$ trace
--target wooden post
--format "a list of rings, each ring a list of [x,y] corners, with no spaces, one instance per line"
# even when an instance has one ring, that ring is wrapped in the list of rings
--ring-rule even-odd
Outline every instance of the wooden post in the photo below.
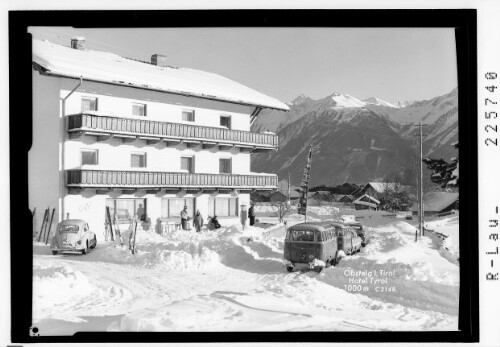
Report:
[[[420,178],[419,183],[420,181],[419,188],[419,235],[420,237],[424,235],[423,226],[424,222],[424,218],[423,213],[424,215],[423,206],[423,151],[423,136],[422,127],[426,125],[419,122],[418,126],[419,128],[419,132],[418,137],[419,135],[420,163],[420,172],[419,176]]]
[[[45,239],[45,244],[47,245],[50,235],[52,223],[53,223],[53,219],[55,211],[55,208],[53,208],[50,221],[48,232]]]

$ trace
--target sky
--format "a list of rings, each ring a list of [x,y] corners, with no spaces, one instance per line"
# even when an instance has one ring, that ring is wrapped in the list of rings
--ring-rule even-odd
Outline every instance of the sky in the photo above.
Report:
[[[198,69],[219,74],[285,102],[289,102],[301,94],[317,99],[323,98],[335,92],[349,95],[362,99],[374,96],[389,102],[409,100],[425,100],[448,93],[457,86],[456,53],[454,29],[442,28],[212,28],[76,29],[68,27],[34,27],[29,29],[35,39],[42,39],[68,46],[72,36],[82,36],[86,39],[85,48],[111,52],[124,56],[149,61],[152,54],[162,54],[168,57],[169,65]]]

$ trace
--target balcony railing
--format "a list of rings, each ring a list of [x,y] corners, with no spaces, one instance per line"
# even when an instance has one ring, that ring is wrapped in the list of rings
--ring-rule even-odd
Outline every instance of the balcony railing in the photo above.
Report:
[[[202,144],[203,142],[211,143],[215,145],[231,145],[263,150],[274,149],[278,149],[278,137],[273,134],[266,134],[204,126],[193,125],[156,121],[114,117],[103,116],[87,114],[84,113],[67,116],[67,131],[71,134],[80,134],[87,133],[96,136],[102,135],[103,136],[124,135],[134,139],[143,137],[150,140],[165,141],[171,140],[179,142],[184,140]]]
[[[91,188],[101,188],[118,189],[122,188],[141,189],[183,188],[204,189],[277,189],[278,177],[275,175],[238,175],[218,174],[162,172],[128,171],[110,170],[92,170],[76,169],[66,171],[66,182],[68,187]]]

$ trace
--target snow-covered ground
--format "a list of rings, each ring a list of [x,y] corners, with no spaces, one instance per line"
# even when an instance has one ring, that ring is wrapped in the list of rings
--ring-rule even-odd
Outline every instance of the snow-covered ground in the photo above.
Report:
[[[425,223],[425,227],[438,233],[433,235],[438,235],[445,238],[442,242],[442,251],[447,254],[454,259],[458,259],[460,255],[459,248],[459,216],[453,216],[453,217],[438,219],[439,220],[430,221]]]
[[[263,330],[282,331],[305,330],[351,331],[390,330],[458,330],[459,265],[446,259],[432,238],[425,236],[418,242],[414,242],[415,228],[401,220],[377,228],[367,228],[372,240],[361,253],[342,259],[338,266],[326,269],[321,272],[286,272],[282,265],[284,229],[281,225],[269,228],[248,227],[243,231],[240,225],[199,233],[181,231],[165,236],[144,232],[137,234],[137,252],[133,256],[125,246],[112,243],[100,244],[87,255],[51,255],[47,245],[34,242],[33,317],[41,335],[66,335],[78,331],[222,331]],[[452,220],[435,225],[435,229],[447,228]]]

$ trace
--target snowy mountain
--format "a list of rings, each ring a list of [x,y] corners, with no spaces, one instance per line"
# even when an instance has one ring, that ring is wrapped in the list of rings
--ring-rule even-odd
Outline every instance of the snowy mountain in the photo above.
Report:
[[[334,102],[334,106],[331,107],[334,108],[350,108],[363,107],[366,105],[364,102],[349,95],[341,94],[337,93],[333,93],[330,97]]]
[[[365,107],[366,103],[352,96],[335,92],[324,98],[316,100],[301,94],[297,97],[287,104],[290,106],[290,110],[286,112],[271,110],[264,110],[260,115],[252,126],[252,131],[269,131],[276,132],[278,131],[288,124],[292,123],[312,111],[319,112],[331,109],[356,108]]]
[[[415,133],[417,129],[414,125],[420,122],[427,124],[424,129],[424,155],[447,160],[458,155],[451,143],[458,140],[458,94],[456,88],[449,93],[429,100],[412,102],[403,108],[375,97],[361,100],[346,94],[334,93],[322,99],[314,100],[302,95],[295,99],[288,112],[264,111],[252,126],[252,131],[262,131],[267,130],[276,132],[280,139],[280,148],[277,152],[253,155],[252,169],[256,171],[267,169],[277,173],[280,178],[287,177],[290,171],[293,184],[300,184],[307,151],[311,144],[317,147],[314,157],[314,167],[311,178],[312,184],[332,184],[348,182],[365,182],[371,180],[380,180],[395,173],[413,175],[417,143]]]
[[[296,121],[284,126],[278,133],[280,140],[280,149],[276,152],[252,155],[252,170],[257,171],[265,169],[277,173],[279,177],[287,177],[290,172],[292,184],[298,185],[301,179],[306,157],[310,146],[314,146],[315,150],[313,156],[313,169],[311,175],[311,186],[322,184],[334,185],[346,182],[365,182],[369,180],[380,180],[389,175],[402,172],[412,164],[411,160],[413,153],[410,143],[404,139],[394,130],[390,120],[362,107],[353,107],[349,108],[332,108],[328,110],[310,112]]]
[[[308,100],[310,100],[310,98],[302,94],[300,94],[300,95],[290,102],[286,104],[293,106],[296,106],[301,104],[307,101]]]
[[[406,100],[407,101],[398,101],[393,104],[398,108],[400,108],[410,106],[414,103],[416,102],[414,100],[410,101]]]
[[[384,106],[394,108],[402,107],[396,105],[380,99],[375,97],[371,97],[366,99],[365,99],[362,101],[366,104],[370,104],[380,106]]]
[[[456,87],[450,93],[428,100],[416,101],[405,107],[394,109],[387,109],[385,114],[393,121],[403,125],[411,123],[414,124],[420,122],[430,124],[436,122],[441,115],[452,109],[457,107],[458,103],[458,91]]]

